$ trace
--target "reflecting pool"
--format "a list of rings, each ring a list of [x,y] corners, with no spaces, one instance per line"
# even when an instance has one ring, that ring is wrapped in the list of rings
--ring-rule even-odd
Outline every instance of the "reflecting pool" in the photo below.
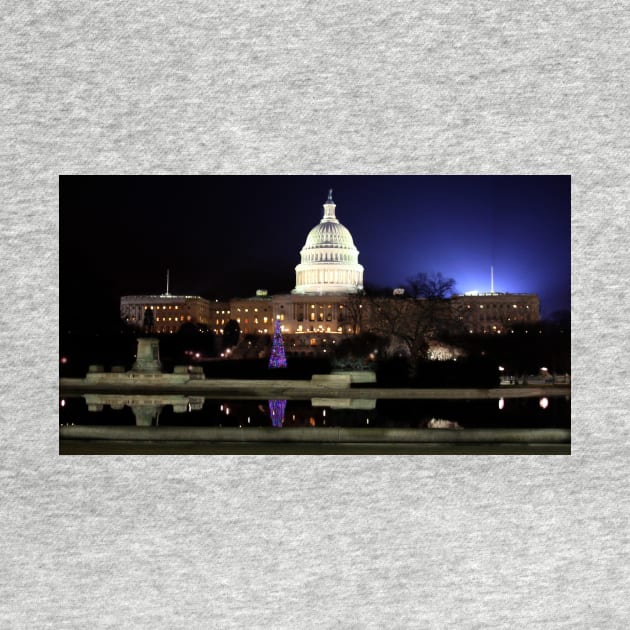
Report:
[[[258,427],[271,427],[275,428],[308,427],[402,428],[437,429],[528,428],[570,428],[570,401],[567,397],[494,399],[490,400],[384,400],[355,399],[267,400],[217,399],[194,396],[164,395],[86,394],[78,397],[65,397],[60,399],[59,416],[61,426],[82,425],[121,426]]]

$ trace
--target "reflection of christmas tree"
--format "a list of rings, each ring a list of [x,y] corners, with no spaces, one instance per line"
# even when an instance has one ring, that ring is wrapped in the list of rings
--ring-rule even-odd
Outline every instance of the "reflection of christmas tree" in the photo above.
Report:
[[[281,428],[283,424],[284,420],[285,410],[287,402],[286,400],[269,400],[269,405],[270,415],[272,422],[273,427]]]
[[[284,347],[284,343],[280,326],[280,321],[276,320],[271,354],[268,368],[283,368],[287,367],[287,364]]]

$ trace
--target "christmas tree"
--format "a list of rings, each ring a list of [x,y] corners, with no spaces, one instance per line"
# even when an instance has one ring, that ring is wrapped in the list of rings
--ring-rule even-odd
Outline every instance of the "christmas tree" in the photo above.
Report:
[[[286,368],[287,364],[284,347],[284,343],[280,326],[280,321],[276,320],[271,354],[268,368]]]

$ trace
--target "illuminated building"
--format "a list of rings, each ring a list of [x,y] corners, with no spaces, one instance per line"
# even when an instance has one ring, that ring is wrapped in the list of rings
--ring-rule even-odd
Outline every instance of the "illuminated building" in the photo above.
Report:
[[[260,295],[250,298],[235,298],[230,300],[228,313],[231,313],[230,319],[234,319],[239,325],[240,329],[243,334],[272,334],[274,329],[274,319],[272,303],[272,298],[265,295]]]
[[[319,224],[309,232],[305,244],[300,253],[302,261],[296,267],[296,286],[291,293],[299,295],[323,295],[360,293],[363,289],[363,267],[358,262],[358,251],[354,244],[351,234],[347,228],[340,223],[335,214],[336,205],[332,199],[332,188],[324,205],[324,215]]]
[[[152,326],[152,332],[159,333],[175,333],[185,323],[189,323],[210,326],[210,301],[199,296],[178,296],[167,293],[160,295],[140,295],[122,296],[120,303],[120,314],[122,319],[130,325],[139,328],[145,328],[145,313],[151,310]]]
[[[216,300],[210,303],[210,327],[215,334],[223,334],[224,327],[231,318],[232,320],[230,301],[222,301]]]
[[[538,296],[534,294],[519,294],[491,292],[457,296],[452,300],[459,318],[463,323],[466,331],[470,333],[480,333],[499,334],[511,331],[514,326],[538,322],[540,317],[540,304]]]
[[[371,330],[370,298],[363,298],[363,267],[358,261],[359,254],[349,230],[340,223],[335,214],[336,208],[330,189],[324,208],[323,218],[308,234],[300,255],[300,263],[295,267],[296,285],[291,293],[269,296],[265,290],[256,291],[256,296],[211,302],[197,296],[173,296],[168,293],[168,275],[166,294],[158,296],[126,296],[121,299],[121,316],[134,326],[143,327],[145,309],[153,310],[155,332],[174,332],[186,321],[207,325],[218,335],[223,334],[225,325],[232,319],[237,322],[243,335],[273,335],[275,320],[279,322],[288,355],[325,352],[345,336]],[[497,293],[492,290],[488,293],[455,296],[451,300],[454,321],[462,325],[457,329],[473,333],[504,334],[517,325],[538,322],[540,314],[539,298],[534,294]],[[392,301],[404,297],[404,289],[395,289]]]

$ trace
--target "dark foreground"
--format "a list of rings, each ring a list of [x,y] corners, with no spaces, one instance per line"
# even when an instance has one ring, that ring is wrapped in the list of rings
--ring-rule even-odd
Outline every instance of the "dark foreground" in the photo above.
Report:
[[[337,444],[307,443],[277,443],[271,444],[247,443],[156,442],[81,440],[60,440],[60,455],[571,455],[571,444],[538,444],[534,443],[522,444],[461,444],[435,443],[423,444],[341,443]]]
[[[254,455],[293,454],[333,455],[338,454],[441,454],[510,454],[570,454],[570,431],[559,429],[489,429],[462,431],[409,429],[364,429],[348,428],[292,429],[250,428],[244,430],[232,428],[212,428],[71,426],[61,428],[60,454],[250,454]]]

